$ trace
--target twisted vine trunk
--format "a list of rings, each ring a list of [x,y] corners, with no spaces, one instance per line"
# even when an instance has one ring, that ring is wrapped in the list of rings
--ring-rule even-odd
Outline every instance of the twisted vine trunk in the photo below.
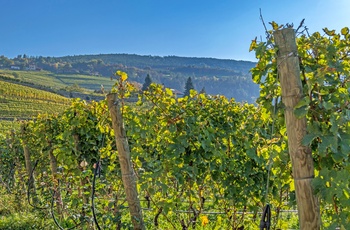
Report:
[[[80,176],[80,187],[78,187],[78,193],[79,195],[82,199],[83,204],[82,209],[82,216],[84,220],[87,215],[87,213],[90,202],[89,201],[89,196],[88,194],[90,190],[89,187],[89,182],[87,177]],[[73,136],[75,152],[81,155],[80,137],[77,133],[75,129],[73,132]],[[78,167],[82,174],[86,168],[88,163],[84,160],[83,161],[79,163]],[[89,229],[87,230],[93,229],[92,223],[84,221],[82,225],[84,229]]]
[[[306,134],[307,123],[306,118],[297,118],[294,113],[294,108],[303,96],[303,91],[300,76],[300,69],[294,29],[290,28],[274,31],[274,37],[278,50],[277,64],[282,92],[282,100],[285,106],[285,117],[288,139],[289,152],[292,164],[292,168],[297,202],[300,227],[301,230],[319,230],[321,225],[319,203],[317,197],[314,195],[311,183],[314,177],[314,166],[311,148],[301,144],[303,139]]]
[[[108,106],[110,111],[111,116],[113,125],[118,153],[122,176],[126,197],[128,203],[133,225],[135,230],[144,230],[145,228],[143,220],[141,207],[140,202],[138,195],[136,183],[136,176],[133,169],[131,159],[129,147],[125,129],[124,128],[123,120],[120,103],[117,94],[113,93],[107,95]]]
[[[28,184],[30,190],[31,188],[32,192],[32,199],[35,204],[38,201],[36,191],[34,174],[33,170],[33,166],[30,158],[30,152],[28,147],[26,141],[22,139],[22,145],[24,154],[26,171],[28,176],[29,183]],[[21,125],[21,132],[23,136],[25,133],[25,125]]]
[[[55,156],[53,154],[52,144],[51,141],[48,141],[48,144],[50,148],[49,154],[50,160],[50,164],[52,177],[54,182],[55,196],[55,200],[58,214],[61,216],[63,213],[62,214],[63,205],[60,191],[59,186],[57,172],[57,160]]]

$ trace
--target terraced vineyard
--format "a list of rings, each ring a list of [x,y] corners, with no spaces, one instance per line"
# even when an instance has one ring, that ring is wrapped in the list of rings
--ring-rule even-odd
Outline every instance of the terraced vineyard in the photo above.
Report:
[[[18,84],[0,81],[0,131],[5,131],[11,128],[16,128],[17,126],[11,122],[15,119],[30,119],[40,113],[53,113],[60,112],[66,108],[69,104],[70,100],[66,98],[56,94],[45,91],[24,86]]]
[[[112,81],[108,78],[104,77],[94,76],[78,74],[57,74],[47,71],[24,71],[4,70],[0,70],[0,78],[4,79],[8,79],[19,82],[32,84],[38,86],[46,87],[55,90],[63,89],[69,86],[76,84],[88,91],[92,92],[92,91],[100,88],[102,84],[106,90],[110,89],[114,83],[114,81]]]

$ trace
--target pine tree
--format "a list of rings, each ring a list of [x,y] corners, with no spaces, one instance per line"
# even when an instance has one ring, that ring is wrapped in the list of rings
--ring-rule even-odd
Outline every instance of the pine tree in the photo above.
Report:
[[[145,81],[142,87],[142,91],[143,91],[147,90],[150,85],[151,85],[152,81],[149,74],[148,73],[145,79]]]
[[[200,94],[206,94],[205,87],[203,87],[199,93]]]
[[[190,76],[187,80],[185,87],[184,97],[185,96],[189,96],[190,94],[190,90],[193,89],[194,89],[194,87]]]

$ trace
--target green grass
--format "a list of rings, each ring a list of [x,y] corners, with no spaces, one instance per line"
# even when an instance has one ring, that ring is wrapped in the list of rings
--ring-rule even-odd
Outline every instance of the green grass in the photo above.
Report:
[[[24,212],[20,213],[16,213],[0,217],[0,230],[28,230],[47,229],[57,229],[57,228],[51,219],[42,218],[41,216],[33,212]]]
[[[60,80],[63,84],[69,85],[78,84],[80,87],[93,90],[97,90],[101,88],[102,84],[106,90],[110,90],[115,81],[116,80],[112,81],[108,78],[95,76],[81,75],[77,74],[67,75],[63,75],[59,74],[61,75],[56,75],[56,78]]]

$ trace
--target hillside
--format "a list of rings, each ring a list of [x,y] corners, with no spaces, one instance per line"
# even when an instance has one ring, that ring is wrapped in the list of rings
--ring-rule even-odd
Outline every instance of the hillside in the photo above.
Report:
[[[229,98],[233,97],[238,101],[244,101],[253,102],[258,94],[258,86],[252,82],[251,77],[250,70],[256,63],[246,61],[226,60],[211,58],[199,58],[168,56],[164,57],[156,56],[150,56],[131,54],[101,54],[99,55],[83,55],[59,57],[29,57],[26,55],[19,55],[15,58],[9,59],[3,56],[0,57],[0,68],[16,68],[21,70],[50,71],[52,74],[68,76],[60,78],[58,77],[51,83],[60,84],[60,81],[73,81],[82,87],[95,90],[102,84],[108,88],[108,84],[103,83],[91,85],[88,80],[81,78],[82,75],[89,75],[98,78],[99,82],[105,82],[117,70],[121,70],[127,72],[131,81],[135,81],[142,84],[147,74],[149,74],[154,82],[165,85],[166,87],[178,90],[183,92],[185,83],[188,77],[191,77],[196,90],[200,91],[203,87],[208,94],[222,94]],[[80,81],[76,80],[80,77]]]
[[[47,71],[31,71],[9,70],[0,70],[0,79],[5,81],[15,83],[33,88],[39,89],[50,92],[58,94],[62,96],[70,98],[74,98],[78,97],[83,99],[92,100],[99,100],[104,97],[103,95],[98,93],[93,92],[100,90],[102,84],[106,90],[110,89],[114,83],[114,82],[109,79],[96,76],[77,74],[57,74]]]
[[[10,122],[16,119],[30,119],[36,116],[40,113],[56,113],[62,111],[69,103],[69,99],[59,95],[49,92],[21,85],[0,80],[0,133],[11,128],[16,128],[16,123]]]

